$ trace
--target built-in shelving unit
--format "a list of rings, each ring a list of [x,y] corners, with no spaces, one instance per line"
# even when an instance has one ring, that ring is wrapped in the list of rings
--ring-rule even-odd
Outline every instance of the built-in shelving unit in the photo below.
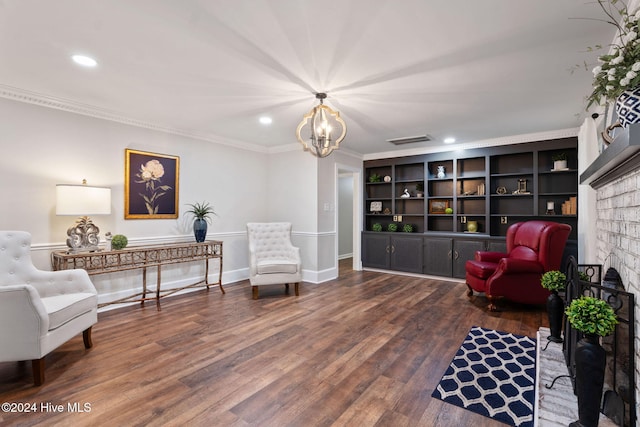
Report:
[[[478,149],[366,161],[364,165],[365,174],[365,231],[363,235],[363,264],[367,266],[367,256],[381,243],[370,243],[369,235],[377,228],[388,233],[390,223],[398,225],[392,241],[387,244],[389,252],[387,266],[391,264],[391,256],[402,244],[402,237],[414,237],[411,243],[415,247],[416,232],[424,237],[423,259],[420,263],[422,272],[430,274],[432,269],[426,265],[436,250],[445,250],[451,260],[452,275],[461,274],[460,265],[479,248],[500,247],[509,226],[516,222],[537,219],[551,220],[572,225],[570,239],[577,240],[577,196],[578,190],[577,137],[553,140]],[[554,160],[560,152],[567,155],[567,168],[554,169]],[[406,265],[405,271],[420,271],[415,265]],[[411,232],[401,233],[407,223]]]

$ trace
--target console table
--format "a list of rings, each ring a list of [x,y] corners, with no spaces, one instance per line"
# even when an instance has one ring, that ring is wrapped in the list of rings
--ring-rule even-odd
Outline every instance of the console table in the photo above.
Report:
[[[138,269],[142,269],[142,292],[110,302],[100,304],[100,306],[129,302],[141,302],[142,306],[146,300],[156,300],[158,310],[160,310],[160,299],[164,297],[185,289],[200,286],[218,285],[222,293],[225,293],[221,280],[222,280],[223,242],[218,241],[179,243],[150,246],[136,246],[119,250],[78,253],[69,253],[65,251],[55,251],[51,253],[52,270],[79,269],[85,269],[89,275],[94,275]],[[198,261],[205,261],[205,274],[204,279],[193,284],[181,287],[164,290],[161,289],[161,267],[165,265]],[[216,257],[219,261],[219,274],[217,283],[209,283],[208,279],[209,269],[209,261],[209,260]],[[149,267],[157,267],[157,281],[154,295],[152,290],[147,290],[146,272]],[[148,292],[152,296],[147,296]]]

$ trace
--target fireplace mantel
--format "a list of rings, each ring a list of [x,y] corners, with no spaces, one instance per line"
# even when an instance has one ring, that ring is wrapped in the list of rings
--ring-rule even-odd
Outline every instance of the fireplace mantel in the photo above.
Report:
[[[596,189],[601,187],[626,174],[640,168],[640,124],[638,125],[632,125],[625,129],[619,131],[614,140],[580,176],[580,184],[587,184]]]

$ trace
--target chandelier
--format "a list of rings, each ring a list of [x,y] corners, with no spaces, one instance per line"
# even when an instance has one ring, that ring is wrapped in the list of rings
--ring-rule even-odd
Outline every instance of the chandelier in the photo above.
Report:
[[[303,146],[305,151],[309,151],[315,156],[321,158],[328,156],[334,150],[339,148],[339,144],[344,138],[346,134],[346,125],[339,112],[334,111],[329,107],[323,104],[323,100],[327,97],[326,93],[316,93],[316,98],[320,100],[320,104],[316,106],[304,116],[302,121],[298,126],[296,132],[296,136],[298,140]],[[301,135],[309,135],[307,140]],[[302,130],[308,126],[308,130]],[[335,135],[339,135],[336,139]]]

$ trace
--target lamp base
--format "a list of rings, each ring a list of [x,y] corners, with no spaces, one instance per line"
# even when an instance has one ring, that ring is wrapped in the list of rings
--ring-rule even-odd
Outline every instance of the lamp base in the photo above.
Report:
[[[68,252],[72,253],[85,252],[92,252],[98,250],[99,236],[99,229],[88,216],[84,216],[77,219],[75,224],[70,227],[67,231],[68,237],[66,243],[69,248]]]

